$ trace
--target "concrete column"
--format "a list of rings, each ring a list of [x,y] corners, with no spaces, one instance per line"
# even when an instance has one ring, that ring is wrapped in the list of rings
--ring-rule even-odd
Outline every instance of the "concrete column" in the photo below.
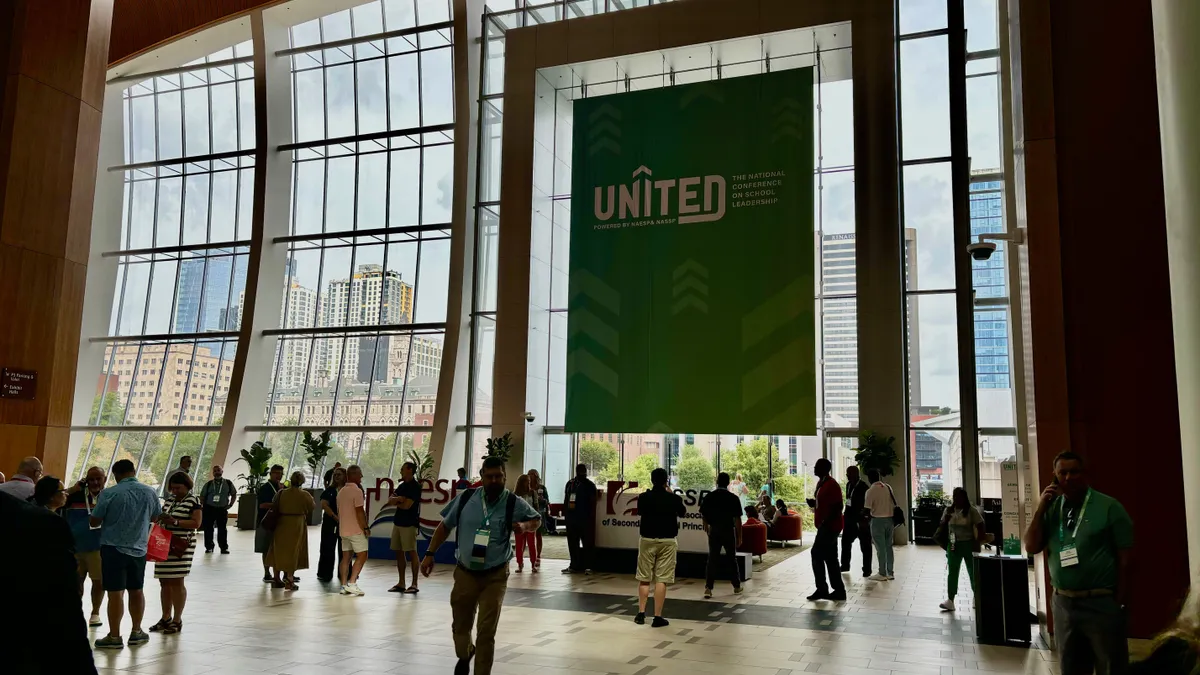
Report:
[[[1166,214],[1168,257],[1170,276],[1177,383],[1180,415],[1180,435],[1185,444],[1181,453],[1185,504],[1200,504],[1200,454],[1186,445],[1200,433],[1200,418],[1195,414],[1200,407],[1200,195],[1195,191],[1200,182],[1200,80],[1196,74],[1200,69],[1200,43],[1195,38],[1200,32],[1200,4],[1192,0],[1154,0],[1152,5]],[[1188,510],[1188,549],[1191,581],[1194,589],[1200,584],[1200,518]]]
[[[0,432],[6,440],[0,450],[0,471],[11,473],[23,455],[41,456],[47,474],[63,476],[66,471],[89,248],[104,93],[104,81],[113,7],[112,0],[11,0],[0,5],[0,65],[6,81],[0,89],[0,305],[6,318],[0,328],[0,366],[38,372],[34,400],[0,399]]]

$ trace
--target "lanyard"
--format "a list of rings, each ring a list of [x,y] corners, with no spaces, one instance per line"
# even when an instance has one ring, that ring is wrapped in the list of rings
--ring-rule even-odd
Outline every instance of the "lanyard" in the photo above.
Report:
[[[1082,522],[1087,507],[1090,500],[1091,492],[1089,488],[1081,509],[1076,519],[1076,523],[1071,533],[1072,544],[1076,539],[1078,530]],[[1066,543],[1064,530],[1065,514],[1065,496],[1060,498],[1060,509],[1059,528],[1060,542]]]
[[[480,493],[481,503],[481,509],[483,516],[482,529],[490,529],[490,522],[492,517],[499,506],[505,502],[508,492],[507,490],[504,490],[495,504],[488,510],[486,502],[486,494]]]

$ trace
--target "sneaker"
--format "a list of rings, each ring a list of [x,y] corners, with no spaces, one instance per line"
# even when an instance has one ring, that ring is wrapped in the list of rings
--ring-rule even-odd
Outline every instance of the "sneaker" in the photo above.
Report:
[[[263,579],[261,580],[265,583],[272,583],[274,582],[274,578],[272,576],[268,575],[264,575]]]
[[[635,616],[634,623],[640,625],[645,625],[645,612],[640,612]]]
[[[743,587],[739,585],[734,587],[734,593],[735,595],[739,595],[743,593]]]
[[[357,583],[349,584],[349,589],[352,594],[360,597],[365,595],[364,590],[363,592]]]
[[[524,569],[523,566],[518,566],[516,573],[521,574],[519,573],[523,573]]]
[[[847,595],[845,590],[836,590],[829,594],[828,599],[832,601],[839,602],[843,602],[847,600]]]
[[[149,642],[149,635],[142,631],[132,631],[129,638],[128,643],[131,646],[144,644]]]
[[[354,595],[350,588],[350,584],[345,584],[347,585],[342,585],[340,592],[341,595]]]
[[[103,625],[103,622],[99,614],[91,614],[88,623],[89,627],[97,627]]]
[[[562,574],[569,575],[569,574],[573,574],[576,572],[571,567],[567,567],[562,570]]]
[[[94,641],[94,645],[96,649],[123,649],[124,645],[122,638],[119,636],[107,636]]]
[[[231,552],[227,549],[224,549],[219,552],[222,554],[228,554]]]
[[[664,618],[660,616],[655,616],[651,624],[653,628],[665,627],[669,625],[669,621]]]
[[[706,599],[711,599],[713,595],[713,590],[710,588],[705,587],[703,597]]]
[[[949,599],[939,604],[939,608],[945,611],[955,611],[955,605],[953,599]]]
[[[805,598],[809,601],[813,601],[826,600],[830,599],[830,594],[826,591],[819,590]]]
[[[889,578],[882,574],[873,574],[875,575],[868,576],[866,580],[877,581],[885,581]]]
[[[212,554],[214,551],[214,549],[212,548],[206,548],[205,551],[206,554]]]
[[[588,569],[586,569],[582,572],[585,576],[589,576],[592,575],[592,570]]]
[[[891,580],[895,580],[896,577],[894,575],[890,574],[886,576],[886,580],[891,581]]]

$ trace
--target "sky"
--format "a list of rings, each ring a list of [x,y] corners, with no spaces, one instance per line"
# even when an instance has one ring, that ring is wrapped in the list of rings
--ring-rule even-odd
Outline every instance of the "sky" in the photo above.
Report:
[[[321,51],[299,56],[294,61],[294,138],[299,142],[453,122],[451,51],[446,35],[428,33],[389,40],[385,59],[377,43],[323,52],[328,69],[318,69]],[[444,137],[441,144],[422,148],[402,139],[355,162],[352,156],[296,162],[293,231],[298,234],[406,225],[450,223],[454,147]],[[158,79],[158,96],[144,96],[154,85],[148,82],[129,89],[126,161],[135,162],[252,148],[254,138],[252,72],[247,64],[208,71],[214,85],[204,87],[203,73]],[[253,168],[134,182],[126,200],[131,228],[121,236],[123,249],[248,239]],[[417,288],[414,322],[444,322],[448,289],[449,240],[411,240],[295,252],[298,282],[322,291],[332,279],[346,279],[362,263],[385,264]],[[948,66],[944,36],[901,44],[901,92],[903,159],[921,159],[949,155]],[[952,290],[954,279],[949,167],[935,164],[906,167],[903,176],[906,226],[917,230],[917,289]],[[178,262],[170,260],[128,266],[118,282],[111,330],[124,335],[171,332]],[[953,296],[926,297],[920,299],[920,373],[922,400],[913,404],[956,407],[959,402]],[[448,0],[382,0],[293,28],[293,44],[301,46],[410,26],[448,20]],[[999,93],[995,76],[968,79],[968,127],[973,169],[997,168],[1000,164]],[[852,82],[823,84],[822,143],[826,168],[853,165]],[[823,232],[853,232],[854,218],[853,172],[824,175]],[[969,50],[996,49],[995,0],[965,0]],[[945,0],[900,0],[901,32],[941,28],[945,21]],[[209,56],[210,61],[250,55],[248,43]],[[969,73],[994,69],[994,60],[968,63]],[[348,50],[360,59],[356,71]]]

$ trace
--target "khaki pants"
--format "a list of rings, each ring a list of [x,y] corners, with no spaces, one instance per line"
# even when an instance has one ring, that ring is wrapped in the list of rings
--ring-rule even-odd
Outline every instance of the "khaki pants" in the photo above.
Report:
[[[476,631],[474,669],[475,675],[490,675],[495,652],[495,635],[506,590],[509,573],[507,564],[482,572],[472,572],[457,566],[453,574],[454,584],[450,598],[452,609],[452,630],[456,654],[459,659],[469,658],[472,645],[471,630],[478,608],[478,620]]]

